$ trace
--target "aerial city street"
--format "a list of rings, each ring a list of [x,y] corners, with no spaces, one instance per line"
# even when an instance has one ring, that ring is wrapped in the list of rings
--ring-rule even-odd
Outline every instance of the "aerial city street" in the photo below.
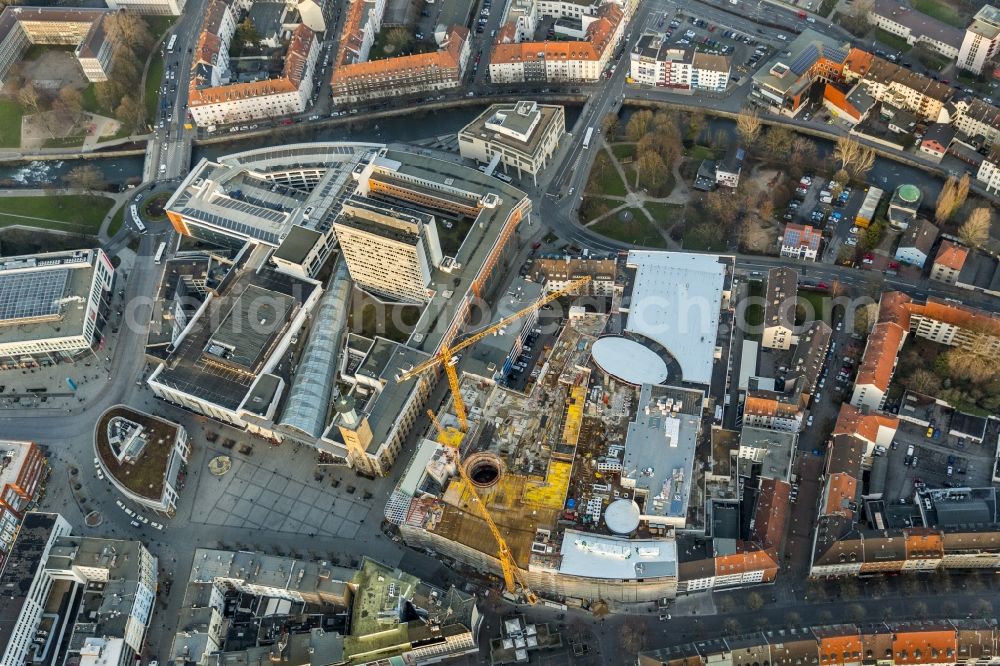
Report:
[[[1000,9],[982,0],[102,0],[25,3],[0,9],[0,666],[391,666],[453,664],[822,666],[1000,664],[1000,229],[992,226],[1000,199]]]

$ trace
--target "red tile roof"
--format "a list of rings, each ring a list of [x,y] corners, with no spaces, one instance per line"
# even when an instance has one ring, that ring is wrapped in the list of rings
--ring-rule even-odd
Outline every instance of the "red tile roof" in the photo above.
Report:
[[[888,414],[876,413],[867,414],[847,403],[842,403],[835,427],[832,433],[833,436],[843,434],[856,435],[869,442],[874,443],[877,439],[879,428],[883,427],[891,429],[894,433],[898,428],[899,421],[897,417]]]
[[[951,630],[933,631],[927,630],[901,631],[897,632],[893,641],[895,664],[900,665],[944,663],[954,663],[957,646],[957,639],[955,631]]]
[[[843,473],[837,473],[830,476],[827,485],[827,490],[821,515],[838,515],[850,518],[854,513],[848,506],[849,502],[856,501],[858,482],[853,476]]]
[[[948,240],[943,240],[940,245],[937,255],[934,261],[935,264],[939,264],[956,271],[960,271],[964,265],[968,255],[968,248]]]
[[[460,57],[463,44],[468,38],[468,29],[461,26],[452,26],[448,31],[445,47],[434,52],[416,54],[398,57],[340,65],[334,68],[331,78],[332,85],[342,85],[352,80],[413,75],[423,75],[428,69],[445,70],[452,69],[458,71],[461,65]]]
[[[884,391],[888,390],[897,354],[906,334],[907,330],[900,326],[893,323],[877,323],[869,337],[868,341],[855,383],[857,385],[873,385]]]
[[[599,19],[593,22],[588,28],[585,41],[565,41],[508,43],[498,40],[491,57],[490,63],[503,64],[542,60],[599,60],[606,49],[612,46],[612,38],[624,16],[620,7],[613,3],[607,3],[598,10]],[[504,38],[510,37],[505,33]]]
[[[778,548],[781,542],[788,516],[790,491],[791,487],[785,480],[763,479],[758,497],[754,520],[754,526],[751,532],[750,539],[766,548]]]

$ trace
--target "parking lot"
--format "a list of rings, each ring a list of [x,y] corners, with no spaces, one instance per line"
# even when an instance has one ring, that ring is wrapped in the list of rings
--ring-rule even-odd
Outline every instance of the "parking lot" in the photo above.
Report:
[[[902,412],[917,419],[922,423],[901,421],[891,447],[886,453],[889,462],[885,491],[886,500],[895,501],[912,497],[915,484],[923,483],[930,488],[953,487],[982,487],[990,485],[996,451],[997,426],[991,422],[986,428],[985,443],[977,443],[972,437],[953,434],[957,430],[967,430],[970,420],[974,425],[978,420],[956,413],[928,400],[921,403],[904,403]],[[914,409],[907,409],[907,404]]]
[[[757,37],[724,22],[714,22],[678,10],[677,14],[654,12],[649,17],[642,31],[663,33],[668,42],[678,47],[690,47],[706,53],[729,56],[732,60],[734,80],[753,72],[771,50],[768,45],[760,43]],[[759,50],[759,55],[754,55],[755,48]]]

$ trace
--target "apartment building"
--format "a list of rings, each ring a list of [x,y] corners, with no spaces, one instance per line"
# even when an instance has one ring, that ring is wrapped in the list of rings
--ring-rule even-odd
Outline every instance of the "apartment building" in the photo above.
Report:
[[[91,354],[101,341],[114,279],[114,269],[108,256],[100,249],[5,257],[0,260],[0,369],[31,368],[69,361]]]
[[[977,173],[977,180],[981,182],[987,191],[994,194],[1000,194],[1000,143],[994,145],[989,154],[982,162]]]
[[[52,548],[59,538],[70,533],[71,525],[59,514],[30,512],[26,515],[8,556],[0,573],[0,589],[3,593],[0,597],[0,664],[25,664],[29,654],[36,646],[33,642],[39,627],[53,581],[45,570],[44,565]]]
[[[882,408],[895,368],[898,354],[909,332],[938,344],[973,350],[985,356],[992,356],[1000,352],[1000,318],[993,314],[936,298],[929,298],[922,304],[899,292],[887,292],[882,294],[877,321],[869,337],[857,376],[850,405],[875,411]]]
[[[845,624],[760,631],[667,647],[639,653],[638,666],[708,666],[712,664],[770,664],[784,666],[795,664],[849,665],[880,662],[918,666],[945,666],[949,664],[993,663],[1000,647],[1000,631],[986,620],[974,619],[945,619],[930,621],[874,623],[865,625]]]
[[[534,259],[529,279],[544,286],[547,293],[563,289],[573,281],[589,276],[591,280],[583,287],[577,289],[589,295],[609,297],[614,295],[617,271],[617,261],[613,258],[585,258],[565,256],[545,256]]]
[[[31,442],[0,440],[0,569],[9,552],[26,513],[34,506],[42,483],[49,471],[47,462],[40,448]]]
[[[539,104],[531,101],[520,101],[513,104],[493,104],[458,133],[460,154],[463,158],[474,159],[486,165],[503,165],[505,172],[513,171],[520,177],[528,173],[537,185],[537,174],[548,165],[560,141],[565,134],[565,114],[563,106]]]
[[[763,324],[762,347],[769,349],[790,349],[795,342],[794,323],[797,298],[798,272],[793,269],[781,267],[769,270],[765,294]]]
[[[802,225],[794,223],[788,223],[781,241],[780,256],[816,261],[822,240],[822,232],[809,225]]]
[[[37,45],[75,46],[74,52],[87,79],[92,82],[102,82],[108,80],[114,51],[114,40],[109,37],[108,21],[115,11],[108,9],[95,9],[52,7],[30,7],[8,6],[0,13],[0,84],[5,80],[11,68],[19,61],[30,46]]]
[[[984,67],[1000,50],[1000,9],[989,4],[985,4],[976,14],[966,30],[957,57],[957,64],[959,68],[981,74]]]
[[[357,102],[420,93],[432,93],[454,88],[460,85],[470,57],[471,43],[468,28],[456,25],[448,29],[435,52],[409,55],[372,61],[363,60],[335,65],[331,77],[331,92],[333,104],[339,106],[352,104]]]
[[[597,18],[587,27],[584,40],[578,41],[548,41],[542,42],[526,41],[512,42],[509,33],[505,32],[502,40],[498,40],[491,55],[489,68],[491,81],[498,83],[597,81],[604,71],[623,36],[628,17],[622,7],[611,1],[600,6],[596,13]]]
[[[690,48],[671,47],[660,33],[643,35],[630,54],[630,77],[640,84],[690,91],[703,90],[720,92],[726,90],[731,72],[731,65],[728,57],[703,53]]]
[[[182,12],[187,0],[106,0],[108,7],[112,9],[121,9],[144,15],[160,15],[179,16]]]
[[[910,45],[922,45],[951,60],[959,56],[964,36],[962,30],[914,9],[901,4],[896,0],[876,0],[870,15],[872,21],[877,27],[902,38]]]
[[[964,135],[968,142],[974,145],[982,147],[990,147],[1000,143],[1000,108],[975,97],[967,97],[954,101],[950,104],[948,110],[952,126]]]
[[[285,52],[283,68],[277,77],[269,77],[265,74],[250,76],[231,73],[228,52],[240,13],[248,9],[250,4],[230,3],[223,0],[211,0],[206,10],[206,16],[193,58],[188,97],[189,111],[195,123],[202,126],[240,122],[295,114],[304,111],[313,87],[313,75],[320,46],[315,32],[302,22],[292,30]]]
[[[947,84],[913,72],[909,69],[880,58],[874,58],[862,82],[870,96],[876,100],[913,113],[924,121],[935,122],[941,117],[946,104],[954,97],[954,89]]]
[[[81,666],[131,666],[142,652],[156,597],[158,560],[141,542],[80,536],[64,535],[55,540],[46,558],[38,564],[50,580],[67,582],[75,586],[80,600],[75,618],[68,615],[70,638],[67,653],[72,657],[77,657]]]
[[[433,295],[428,290],[433,272],[441,265],[443,257],[434,216],[414,210],[388,205],[358,197],[352,197],[345,202],[333,224],[341,250],[353,280],[360,287],[378,296],[403,302],[424,303]]]
[[[940,245],[931,268],[930,278],[948,284],[956,284],[968,256],[969,252],[968,248],[950,240],[943,240]]]

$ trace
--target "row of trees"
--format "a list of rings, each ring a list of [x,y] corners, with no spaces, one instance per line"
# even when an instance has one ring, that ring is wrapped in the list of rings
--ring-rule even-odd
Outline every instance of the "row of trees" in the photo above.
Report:
[[[143,64],[149,56],[154,40],[146,22],[139,15],[129,12],[118,12],[109,18],[108,31],[111,38],[115,40],[116,46],[111,66],[112,74],[108,81],[97,83],[95,89],[97,100],[102,108],[112,111],[116,119],[132,128],[141,127],[145,122],[145,109],[141,98]]]

